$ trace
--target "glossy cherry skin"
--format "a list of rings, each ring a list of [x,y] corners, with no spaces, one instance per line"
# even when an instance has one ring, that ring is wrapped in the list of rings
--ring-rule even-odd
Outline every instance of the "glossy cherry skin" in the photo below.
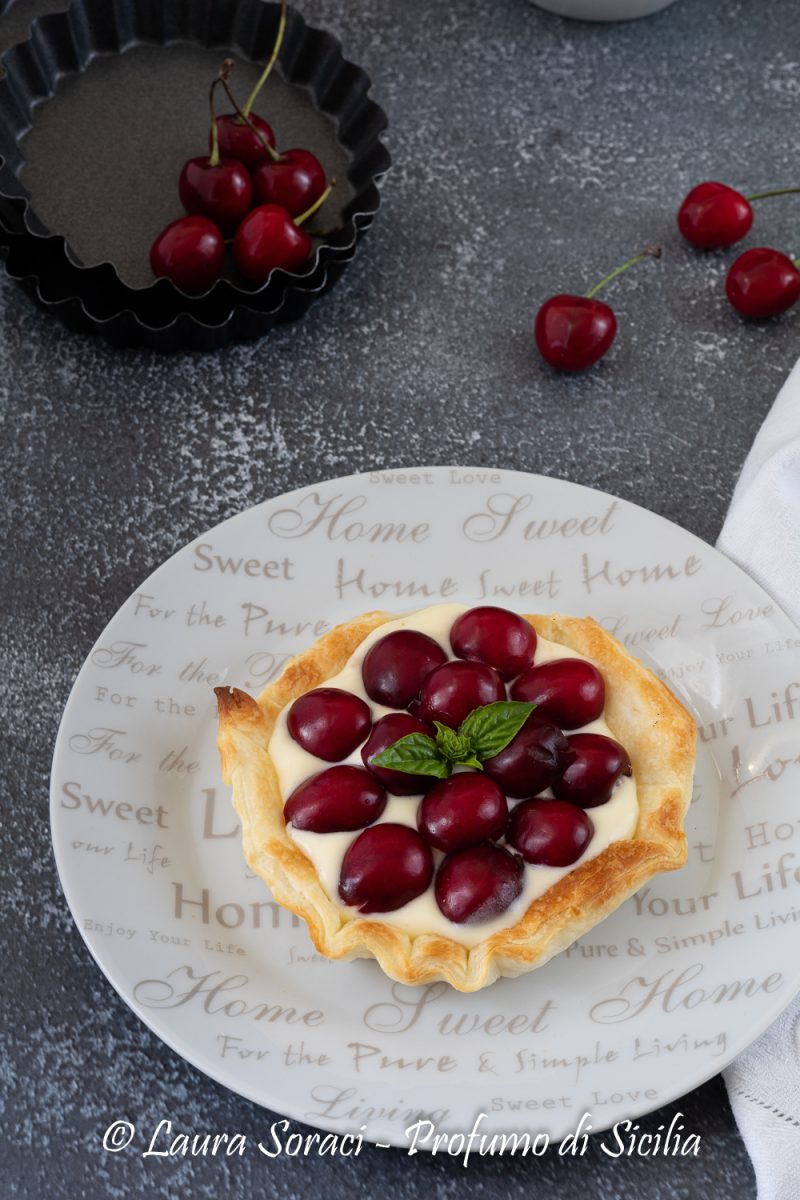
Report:
[[[516,677],[533,662],[537,639],[534,628],[521,617],[510,611],[495,606],[479,606],[464,612],[454,623],[450,635],[451,646],[454,654],[461,659],[484,662],[494,668],[506,682]]]
[[[538,311],[534,331],[536,343],[543,358],[553,367],[568,372],[581,371],[591,366],[607,353],[616,336],[617,322],[613,310],[606,304],[596,299],[577,295],[559,294],[546,301]]]
[[[425,792],[437,782],[435,777],[415,775],[375,765],[369,760],[387,749],[401,738],[414,733],[420,733],[435,738],[435,729],[407,713],[389,713],[375,722],[369,737],[361,751],[361,756],[365,766],[386,790],[395,795],[403,796],[418,795]]]
[[[340,874],[339,895],[344,904],[357,907],[363,914],[394,911],[422,894],[430,885],[434,868],[432,852],[418,832],[408,826],[386,822],[368,828],[356,838],[345,853]]]
[[[549,720],[563,729],[576,729],[599,718],[603,711],[605,700],[604,678],[594,665],[584,660],[567,658],[553,660],[531,668],[517,679],[510,690],[512,700],[535,703],[537,716]]]
[[[416,714],[425,721],[436,720],[455,729],[474,709],[506,698],[505,686],[498,673],[491,667],[482,663],[459,661],[450,661],[430,673],[424,681]]]
[[[365,828],[380,816],[386,805],[386,792],[368,771],[350,765],[339,765],[330,768],[308,779],[292,792],[284,807],[284,821],[297,829],[320,833],[351,831]]]
[[[326,189],[325,171],[316,156],[308,150],[297,148],[281,152],[281,159],[277,162],[270,160],[262,162],[254,171],[253,182],[257,199],[263,203],[274,203],[282,206],[294,217],[299,216],[312,206]]]
[[[305,230],[297,226],[287,212],[278,205],[259,205],[247,215],[237,229],[233,243],[233,254],[238,268],[244,276],[256,283],[263,283],[272,271],[279,268],[291,272],[297,271],[308,261],[312,251],[312,242]]]
[[[396,630],[374,643],[365,657],[362,666],[362,678],[366,692],[375,702],[394,708],[405,708],[413,700],[418,698],[424,681],[433,670],[447,661],[447,655],[442,647],[432,638],[420,632],[411,630]]]
[[[204,215],[214,221],[224,233],[233,233],[250,209],[253,195],[253,185],[248,171],[241,163],[230,159],[223,159],[215,166],[211,166],[207,157],[199,157],[187,161],[182,169],[179,181],[179,191],[181,202],[188,213]]]
[[[226,158],[235,159],[252,170],[263,161],[271,159],[269,153],[261,140],[246,122],[242,122],[237,114],[230,113],[217,117],[217,125],[220,154]],[[271,146],[275,148],[275,136],[271,126],[262,118],[252,112],[249,119]]]
[[[440,910],[451,921],[457,924],[476,924],[502,915],[521,894],[523,887],[524,864],[520,858],[493,844],[484,844],[449,855],[443,860],[437,872],[435,884],[435,897]]]
[[[418,828],[428,842],[436,848],[448,853],[500,838],[504,835],[508,819],[508,803],[501,788],[481,772],[458,772],[446,780],[439,781],[421,802],[418,814]]]
[[[732,305],[743,316],[751,318],[767,318],[776,316],[792,307],[800,297],[800,272],[788,256],[774,249],[762,247],[748,250],[738,257],[731,266],[726,281],[726,293]]]
[[[579,733],[568,737],[569,749],[573,757],[563,774],[552,783],[552,791],[557,798],[585,808],[596,807],[605,803],[610,799],[615,784],[621,775],[632,775],[632,766],[626,750],[613,738],[593,733]]]
[[[224,262],[224,240],[220,229],[207,217],[194,215],[180,218],[168,225],[158,236],[151,247],[150,264],[155,276],[168,278],[181,290],[192,293],[207,291],[219,276]]]
[[[484,762],[484,772],[501,787],[507,795],[516,798],[531,797],[551,786],[570,761],[568,739],[557,726],[533,714],[514,738],[500,753]]]
[[[290,736],[309,753],[328,762],[337,762],[349,756],[367,737],[371,724],[371,714],[368,706],[361,698],[349,692],[334,688],[317,688],[299,697],[290,707],[287,723]]]
[[[753,210],[749,202],[740,192],[719,182],[708,181],[695,186],[685,198],[680,207],[677,219],[680,231],[686,240],[696,247],[702,249],[716,249],[733,245],[747,234],[753,223]]]
[[[508,829],[507,840],[528,863],[556,867],[564,867],[572,864],[581,856],[593,836],[594,826],[583,810],[575,805],[557,799],[536,798],[520,802],[512,811]]]

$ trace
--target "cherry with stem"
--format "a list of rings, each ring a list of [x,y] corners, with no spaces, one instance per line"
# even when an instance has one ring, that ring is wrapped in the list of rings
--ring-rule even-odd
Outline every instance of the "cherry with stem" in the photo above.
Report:
[[[310,258],[313,247],[311,236],[302,226],[322,207],[336,184],[333,178],[325,190],[306,211],[294,218],[282,206],[274,204],[262,204],[251,211],[238,228],[233,243],[233,254],[238,268],[245,277],[258,284],[265,282],[271,272],[278,268],[291,272],[297,272]]]
[[[220,83],[227,88],[227,76],[232,60],[226,60],[212,84],[209,93],[210,131],[211,155],[192,158],[185,163],[180,174],[179,193],[184,207],[190,215],[203,215],[214,221],[225,234],[232,234],[252,206],[253,186],[249,172],[241,162],[221,156],[215,108],[215,92]]]
[[[235,112],[220,115],[217,122],[222,153],[244,163],[250,169],[273,156],[276,139],[272,128],[266,120],[251,111],[254,102],[269,77],[276,62],[282,45],[286,26],[287,10],[286,0],[282,0],[280,18],[271,56],[260,78],[242,110],[235,106]]]
[[[680,207],[677,218],[678,226],[684,238],[697,248],[708,250],[725,248],[741,240],[751,228],[754,218],[752,203],[761,200],[800,192],[799,187],[785,187],[761,191],[747,196],[730,186],[714,181],[706,181],[696,186],[687,194]]]
[[[548,299],[537,312],[534,331],[537,346],[544,359],[552,366],[560,370],[571,372],[587,369],[605,355],[613,343],[617,330],[616,317],[612,308],[596,298],[598,292],[615,279],[646,257],[661,258],[661,248],[647,245],[642,251],[606,275],[584,295],[558,294]]]
[[[325,192],[326,182],[325,170],[317,157],[306,148],[293,148],[280,153],[266,140],[255,126],[249,113],[239,107],[226,78],[223,83],[229,100],[242,121],[251,127],[255,136],[263,142],[268,157],[257,165],[253,172],[253,185],[259,202],[277,204],[283,207],[295,218],[305,211]]]

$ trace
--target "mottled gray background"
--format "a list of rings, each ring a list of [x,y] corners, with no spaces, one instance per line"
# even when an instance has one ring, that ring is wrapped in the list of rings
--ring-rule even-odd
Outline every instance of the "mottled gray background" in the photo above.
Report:
[[[206,357],[120,352],[67,331],[0,279],[0,390],[3,399],[4,675],[6,698],[1,992],[13,1020],[5,1023],[2,1197],[45,1197],[351,1197],[358,1188],[404,1200],[439,1195],[674,1200],[702,1195],[743,1200],[754,1195],[753,1175],[719,1079],[642,1123],[651,1130],[678,1108],[703,1139],[700,1160],[607,1160],[595,1145],[585,1161],[476,1162],[468,1168],[373,1148],[356,1161],[161,1161],[103,1154],[98,1139],[112,1118],[128,1118],[147,1130],[163,1115],[189,1132],[229,1130],[261,1136],[270,1116],[206,1079],[167,1049],[127,1010],[93,964],[67,912],[50,850],[47,793],[51,748],[70,685],[94,639],[128,594],[169,554],[212,524],[284,489],[362,469],[420,463],[482,464],[550,473],[606,489],[652,508],[713,542],[752,438],[800,348],[800,311],[775,324],[743,325],[726,305],[721,287],[730,254],[699,257],[678,241],[674,208],[690,185],[710,176],[753,190],[799,182],[800,6],[793,0],[685,0],[647,21],[614,27],[566,23],[519,0],[303,0],[304,15],[340,34],[349,55],[366,67],[390,119],[394,161],[377,225],[339,287],[301,322],[266,340]],[[583,378],[557,377],[534,354],[530,330],[537,305],[552,290],[579,290],[652,240],[665,247],[662,263],[646,262],[613,289],[622,333],[609,359]],[[791,196],[762,204],[750,242],[800,252],[800,208]],[[33,16],[59,4],[17,0],[0,20],[0,44],[19,39]]]

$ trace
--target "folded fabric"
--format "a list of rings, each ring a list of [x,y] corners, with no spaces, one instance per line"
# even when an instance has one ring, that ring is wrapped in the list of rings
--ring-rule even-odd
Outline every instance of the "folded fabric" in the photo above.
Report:
[[[757,436],[743,468],[717,547],[754,577],[800,626],[800,363],[784,385]],[[734,1114],[753,1163],[758,1187],[758,1200],[800,1200],[800,1000],[795,1000],[782,1017],[723,1073]]]

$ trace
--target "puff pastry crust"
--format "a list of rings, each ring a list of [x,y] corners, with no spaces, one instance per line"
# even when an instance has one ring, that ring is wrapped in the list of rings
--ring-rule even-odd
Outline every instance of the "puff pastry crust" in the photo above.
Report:
[[[283,674],[256,699],[234,687],[217,688],[219,727],[218,743],[224,780],[233,787],[233,802],[242,824],[244,855],[251,869],[265,881],[280,904],[304,919],[317,950],[330,959],[375,958],[388,976],[409,986],[444,980],[463,993],[479,990],[502,976],[513,977],[543,965],[606,917],[656,873],[681,868],[687,857],[684,819],[691,797],[696,740],[695,721],[669,689],[591,618],[530,614],[526,617],[542,637],[574,650],[592,660],[605,677],[606,690],[605,720],[630,755],[637,785],[639,820],[632,838],[616,842],[568,873],[530,905],[517,923],[493,933],[474,947],[434,934],[411,935],[374,917],[345,918],[345,912],[325,893],[313,864],[288,834],[283,818],[284,801],[268,748],[275,722],[284,707],[338,673],[367,635],[398,615],[375,611],[336,627],[288,664]]]

